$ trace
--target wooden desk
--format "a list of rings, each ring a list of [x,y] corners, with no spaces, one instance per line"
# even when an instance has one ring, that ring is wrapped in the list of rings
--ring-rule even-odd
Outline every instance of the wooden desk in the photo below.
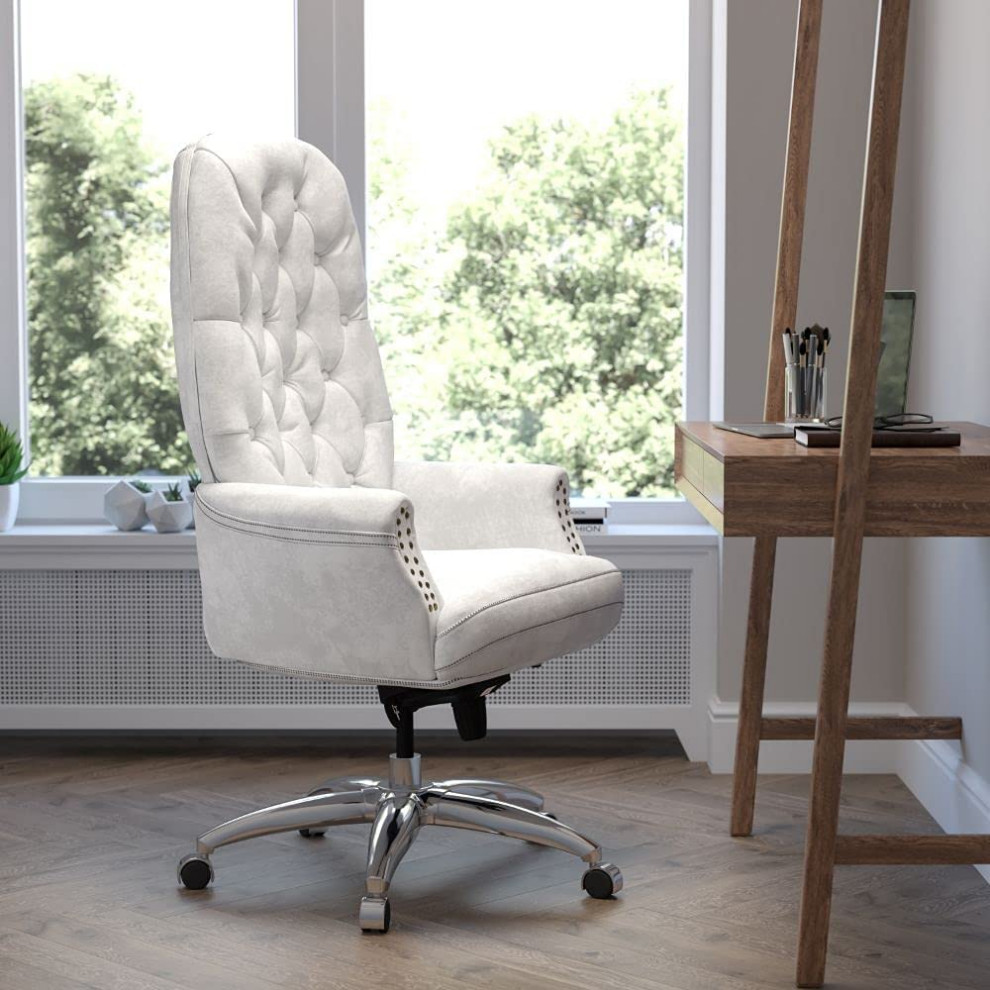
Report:
[[[866,535],[912,536],[983,535],[990,532],[990,445],[986,428],[960,423],[965,438],[960,449],[893,450],[872,448],[903,82],[907,51],[910,0],[879,0],[846,381],[842,409],[842,448],[808,450],[788,441],[764,441],[716,431],[708,424],[683,424],[677,430],[677,485],[722,534],[755,536],[733,785],[731,835],[751,835],[760,738],[799,739],[815,735],[798,938],[796,985],[821,988],[824,981],[834,871],[837,864],[990,862],[990,836],[841,836],[838,831],[844,746],[846,738],[960,738],[960,719],[849,719],[848,710],[863,542]],[[817,718],[772,721],[762,715],[777,536],[830,535],[833,540]],[[799,0],[763,421],[780,421],[785,407],[785,361],[782,334],[799,331],[797,306],[823,0]]]
[[[833,536],[839,448],[807,448],[789,439],[759,439],[718,429],[708,422],[678,423],[675,442],[675,476],[677,487],[718,532],[726,536]],[[874,448],[871,452],[867,491],[865,536],[990,536],[990,427],[969,423],[952,423],[962,436],[961,446],[954,448]]]
[[[757,536],[734,773],[732,835],[745,836],[752,832],[760,740],[814,738],[816,763],[806,857],[798,986],[820,986],[823,980],[832,871],[836,865],[981,863],[990,861],[990,835],[840,835],[837,830],[844,739],[961,739],[963,722],[958,717],[851,718],[847,716],[852,637],[859,578],[848,584],[848,555],[833,554],[828,630],[818,718],[769,719],[762,713],[776,537],[835,536],[842,532],[836,528],[840,456],[838,448],[806,448],[789,439],[759,439],[717,429],[709,422],[678,423],[675,442],[675,477],[677,487],[723,536]],[[963,438],[958,448],[874,448],[868,451],[863,532],[867,537],[990,536],[990,427],[969,423],[953,423]],[[829,635],[848,622],[847,662],[840,678],[829,673]],[[831,806],[823,812],[820,806],[823,794]]]

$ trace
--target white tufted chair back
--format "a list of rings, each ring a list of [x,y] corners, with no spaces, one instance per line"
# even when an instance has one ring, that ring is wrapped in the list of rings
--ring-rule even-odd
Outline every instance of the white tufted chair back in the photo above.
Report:
[[[391,487],[393,464],[392,415],[377,346],[368,318],[366,283],[359,240],[344,179],[332,163],[313,146],[294,139],[249,144],[212,135],[184,149],[176,159],[171,206],[172,256],[172,309],[182,412],[198,467],[205,481],[275,483],[298,485]]]

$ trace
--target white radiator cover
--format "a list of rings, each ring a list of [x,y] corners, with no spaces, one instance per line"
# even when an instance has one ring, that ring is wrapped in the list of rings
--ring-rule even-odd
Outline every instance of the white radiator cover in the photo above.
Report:
[[[196,570],[164,569],[50,568],[0,571],[0,727],[18,729],[216,729],[387,728],[375,689],[293,677],[214,657],[202,632],[200,579]],[[624,565],[626,605],[620,624],[600,644],[520,673],[490,699],[489,722],[493,728],[675,729],[692,759],[705,759],[707,702],[711,693],[708,670],[714,671],[715,585],[711,554],[679,553],[663,566]],[[450,712],[440,708],[422,712],[418,723],[426,727],[453,725]]]

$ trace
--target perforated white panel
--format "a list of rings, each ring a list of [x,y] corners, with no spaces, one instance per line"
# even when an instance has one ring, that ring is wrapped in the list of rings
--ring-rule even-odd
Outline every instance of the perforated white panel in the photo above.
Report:
[[[375,689],[300,679],[213,657],[202,632],[199,578],[196,571],[37,570],[0,572],[0,705],[246,705],[378,705]],[[624,571],[626,606],[620,623],[603,642],[539,668],[521,671],[490,700],[494,705],[690,705],[691,615],[691,570],[685,569]]]

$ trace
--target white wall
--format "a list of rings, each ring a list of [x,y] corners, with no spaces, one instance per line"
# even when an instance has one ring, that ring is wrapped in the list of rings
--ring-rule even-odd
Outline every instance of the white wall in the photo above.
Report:
[[[939,418],[990,423],[990,325],[990,128],[987,124],[990,74],[986,43],[990,35],[990,5],[983,0],[921,0],[913,5],[911,68],[915,74],[914,191],[913,232],[918,307],[910,392],[910,408],[932,412]],[[990,540],[945,540],[912,540],[907,555],[907,658],[906,699],[915,710],[928,714],[960,714],[964,719],[963,758],[985,782],[990,776]]]
[[[736,0],[716,4],[716,40],[722,35],[727,51],[725,79],[716,79],[713,147],[725,147],[724,189],[716,188],[712,201],[725,200],[724,240],[713,244],[716,275],[724,268],[724,283],[713,292],[714,340],[723,342],[724,363],[718,365],[726,419],[753,421],[762,418],[762,411],[797,12],[796,0]],[[840,413],[851,310],[876,17],[875,0],[829,0],[824,10],[798,315],[799,327],[816,321],[831,327],[836,346],[830,353],[829,412]],[[779,541],[767,691],[768,700],[809,701],[815,699],[822,647],[830,540]],[[900,618],[904,601],[905,546],[899,541],[869,540],[866,546],[852,698],[859,702],[901,700],[904,695],[904,629]],[[739,698],[752,541],[726,540],[724,546],[718,692],[723,701]],[[909,287],[911,254],[900,193],[888,277],[889,287]],[[899,189],[908,188],[907,171],[898,175]]]

